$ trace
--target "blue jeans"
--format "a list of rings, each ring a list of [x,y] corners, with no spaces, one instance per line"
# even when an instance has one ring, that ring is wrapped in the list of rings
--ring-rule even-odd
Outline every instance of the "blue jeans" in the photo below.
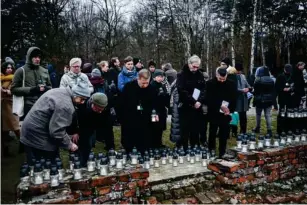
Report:
[[[267,130],[272,130],[271,126],[272,122],[271,115],[271,111],[272,107],[270,106],[266,108],[260,108],[256,107],[256,127],[259,128],[261,127],[261,117],[262,111],[264,111],[264,115],[266,120]]]

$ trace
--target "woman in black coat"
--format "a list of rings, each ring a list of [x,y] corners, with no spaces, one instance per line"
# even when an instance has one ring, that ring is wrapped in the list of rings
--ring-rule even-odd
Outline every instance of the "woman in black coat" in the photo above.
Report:
[[[264,67],[259,67],[256,72],[256,79],[254,83],[254,104],[256,108],[256,127],[253,131],[256,133],[260,133],[261,119],[261,115],[262,111],[264,111],[265,119],[266,119],[267,129],[268,134],[272,134],[272,130],[271,125],[272,122],[271,117],[271,112],[272,106],[274,102],[274,94],[275,88],[274,81],[270,76],[269,70],[267,67],[263,66]]]

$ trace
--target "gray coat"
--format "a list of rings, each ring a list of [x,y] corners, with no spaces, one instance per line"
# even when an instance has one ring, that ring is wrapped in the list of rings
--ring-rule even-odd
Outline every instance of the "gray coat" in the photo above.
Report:
[[[237,74],[237,88],[238,94],[237,98],[236,111],[239,112],[244,112],[248,111],[249,107],[248,106],[248,101],[247,94],[243,92],[243,89],[246,88],[251,88],[251,87],[248,83],[246,79],[245,75],[241,74]]]
[[[72,144],[69,136],[66,132],[66,128],[71,125],[73,116],[75,109],[72,100],[72,91],[68,88],[56,88],[48,91],[39,98],[33,106],[26,117],[22,125],[21,132],[21,137],[20,141],[24,144],[30,147],[42,150],[49,151],[56,151],[59,147],[63,147],[69,150]]]

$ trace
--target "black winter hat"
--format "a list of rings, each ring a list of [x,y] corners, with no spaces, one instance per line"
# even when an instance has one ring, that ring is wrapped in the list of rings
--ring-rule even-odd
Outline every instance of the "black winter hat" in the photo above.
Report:
[[[244,69],[242,63],[236,63],[235,65],[235,69],[238,71],[242,71]]]
[[[133,58],[133,62],[134,66],[138,63],[142,61],[138,58]]]
[[[231,65],[231,61],[230,58],[227,57],[225,58],[220,62],[224,62],[227,66]]]
[[[151,65],[152,66],[156,67],[156,63],[155,62],[151,60],[151,61],[148,62],[148,69]]]
[[[227,74],[227,69],[219,67],[220,68],[216,68],[219,69],[217,71],[220,76],[225,77]]]
[[[164,71],[160,69],[156,69],[153,74],[153,78],[157,77],[158,76],[164,76]]]

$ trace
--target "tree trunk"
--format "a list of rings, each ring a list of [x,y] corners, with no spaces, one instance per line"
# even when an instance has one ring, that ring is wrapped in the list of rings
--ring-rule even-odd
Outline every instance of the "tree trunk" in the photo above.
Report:
[[[236,13],[237,9],[236,11],[236,6],[237,0],[233,0],[232,17],[231,22],[232,20],[231,25],[231,51],[232,65],[235,66],[235,48],[234,50],[235,38],[234,40],[235,36],[235,23]]]
[[[253,20],[252,37],[251,53],[250,64],[250,72],[251,74],[254,66],[254,61],[255,45],[255,39],[256,31],[256,27],[257,21],[256,23],[257,12],[258,0],[253,0],[255,1],[254,3]]]
[[[290,47],[290,41],[288,36],[287,39],[287,52],[288,56],[287,54],[288,58],[288,64],[290,64],[291,60],[290,61],[291,56]]]

